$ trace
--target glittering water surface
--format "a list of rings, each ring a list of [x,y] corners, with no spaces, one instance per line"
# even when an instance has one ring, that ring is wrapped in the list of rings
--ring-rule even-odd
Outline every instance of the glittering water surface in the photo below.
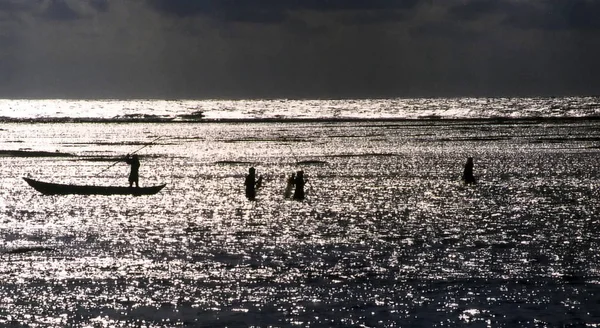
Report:
[[[363,123],[144,124],[3,124],[0,131],[0,217],[0,235],[3,252],[44,247],[50,249],[2,255],[0,265],[0,325],[61,326],[303,326],[423,326],[515,326],[600,325],[600,257],[599,253],[600,193],[598,121],[520,121],[503,124],[496,122],[415,121],[391,123]],[[42,196],[20,179],[25,176],[51,182],[109,185],[127,185],[128,167],[122,162],[105,171],[115,157],[134,151],[160,136],[158,142],[141,150],[141,185],[168,184],[159,194],[151,196]],[[302,168],[309,179],[305,202],[283,200],[285,175]],[[243,198],[243,177],[252,164],[266,179],[255,203]],[[466,156],[474,156],[479,185],[467,187],[458,182]]]
[[[422,119],[433,118],[456,119],[523,118],[565,118],[596,117],[600,116],[600,97],[540,97],[536,98],[422,98],[408,99],[400,98],[380,99],[306,100],[281,99],[247,100],[78,100],[62,99],[38,100],[0,99],[0,121],[40,120],[49,121],[81,120],[94,121],[129,121],[136,120],[171,121],[232,120],[341,119]]]

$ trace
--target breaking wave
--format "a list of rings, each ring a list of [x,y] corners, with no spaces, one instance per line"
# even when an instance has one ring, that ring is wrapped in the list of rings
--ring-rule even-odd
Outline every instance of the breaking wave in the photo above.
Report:
[[[313,100],[268,99],[250,100],[74,100],[60,99],[38,100],[0,99],[0,122],[64,123],[79,122],[110,122],[114,123],[151,122],[238,122],[338,121],[452,120],[543,120],[600,118],[600,97],[588,97],[503,98],[420,98]]]

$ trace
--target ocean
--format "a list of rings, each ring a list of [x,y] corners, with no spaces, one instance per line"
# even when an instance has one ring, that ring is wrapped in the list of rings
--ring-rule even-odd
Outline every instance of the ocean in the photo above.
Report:
[[[555,98],[496,98],[316,100],[0,100],[0,326],[58,327],[546,327],[567,326],[600,327],[600,97]],[[58,183],[128,186],[129,167],[119,159],[136,150],[141,159],[140,186],[168,184],[159,194],[144,196],[43,195],[29,186],[22,177]],[[302,169],[308,179],[305,201],[283,199],[287,176]],[[244,179],[251,165],[265,179],[255,202],[244,197]],[[466,157],[473,157],[477,184],[465,186],[460,180]]]

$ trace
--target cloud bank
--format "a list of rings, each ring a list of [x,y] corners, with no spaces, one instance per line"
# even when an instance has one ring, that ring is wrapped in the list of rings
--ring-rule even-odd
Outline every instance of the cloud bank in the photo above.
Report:
[[[0,97],[67,98],[312,98],[367,97],[588,95],[598,93],[600,69],[600,0],[451,0],[445,1],[401,0],[199,0],[0,0]]]

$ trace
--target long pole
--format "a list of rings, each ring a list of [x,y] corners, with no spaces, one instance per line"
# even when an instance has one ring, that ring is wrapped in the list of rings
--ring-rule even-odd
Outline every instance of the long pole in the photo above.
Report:
[[[149,143],[140,148],[133,152],[128,154],[130,155],[134,154],[147,147],[151,145],[158,140],[162,138],[162,136],[159,136],[159,137],[155,139]],[[94,176],[95,177],[103,173],[114,166],[120,162],[122,161],[120,160],[118,160]]]
[[[160,136],[158,137],[142,147],[131,153],[129,153],[130,155],[134,154],[143,149],[153,144],[158,140],[164,137],[162,136]]]

